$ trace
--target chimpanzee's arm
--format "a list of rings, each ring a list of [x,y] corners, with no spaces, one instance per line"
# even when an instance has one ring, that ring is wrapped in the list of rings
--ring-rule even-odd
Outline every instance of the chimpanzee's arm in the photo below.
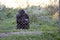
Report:
[[[26,18],[29,19],[29,17],[26,13]]]
[[[16,22],[19,23],[21,22],[21,19],[19,15],[16,15]]]
[[[26,19],[29,23],[29,17],[26,13]]]

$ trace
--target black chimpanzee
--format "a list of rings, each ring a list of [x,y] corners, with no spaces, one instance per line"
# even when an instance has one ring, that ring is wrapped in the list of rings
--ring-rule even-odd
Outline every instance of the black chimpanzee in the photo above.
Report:
[[[18,14],[16,16],[17,28],[18,29],[29,29],[29,17],[25,12],[23,9],[19,9],[18,12]]]

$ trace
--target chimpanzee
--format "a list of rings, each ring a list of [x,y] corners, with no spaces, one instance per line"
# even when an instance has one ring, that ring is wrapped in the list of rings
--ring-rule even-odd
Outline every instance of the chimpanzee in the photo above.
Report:
[[[29,17],[25,12],[23,9],[19,9],[18,12],[18,14],[16,16],[17,28],[18,29],[29,29]]]

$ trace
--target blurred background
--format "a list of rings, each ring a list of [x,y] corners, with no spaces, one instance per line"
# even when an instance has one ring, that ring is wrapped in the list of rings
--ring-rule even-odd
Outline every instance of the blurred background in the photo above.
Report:
[[[26,13],[29,15],[29,18],[30,18],[30,29],[28,31],[43,31],[43,32],[47,32],[47,31],[54,31],[54,32],[57,32],[58,31],[58,20],[59,18],[58,18],[59,13],[58,13],[58,9],[60,8],[58,6],[59,6],[59,0],[0,0],[0,31],[2,33],[2,32],[17,32],[17,31],[20,32],[21,30],[18,30],[16,29],[16,15],[18,12],[19,9],[24,9]],[[50,40],[51,38],[50,39],[49,38],[47,39],[46,40]],[[42,39],[42,40],[45,40],[45,39]],[[54,37],[56,36],[54,35]],[[59,39],[59,37],[57,39]],[[54,39],[51,39],[54,40]],[[23,30],[24,31],[24,30]],[[46,36],[46,35],[45,35]],[[39,36],[40,37],[40,36]],[[53,37],[52,37],[53,38]],[[39,39],[39,38],[38,38]]]

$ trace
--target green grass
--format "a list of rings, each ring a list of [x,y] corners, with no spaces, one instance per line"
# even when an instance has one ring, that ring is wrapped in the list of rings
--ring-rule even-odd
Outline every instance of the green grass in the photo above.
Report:
[[[30,21],[30,29],[27,31],[57,31],[58,29],[58,22],[52,21],[50,22],[46,20],[47,21],[43,20],[38,21],[40,20],[38,20],[34,21],[36,22]],[[21,30],[17,30],[16,27],[16,18],[14,17],[6,19],[5,19],[2,21],[1,19],[0,24],[0,32],[16,32]],[[30,19],[31,19],[31,18],[30,17]],[[23,29],[23,31],[24,31],[24,30]]]
[[[43,25],[33,24],[34,23],[30,24],[30,27],[28,31],[57,31],[58,30],[58,26],[56,25],[52,25],[51,27],[50,23],[48,26],[47,24]],[[8,20],[8,22],[5,21],[0,24],[0,32],[16,32],[21,30],[17,30],[16,27],[16,23],[14,19],[14,21]],[[23,31],[24,31],[24,30],[23,29]]]
[[[26,35],[28,34],[24,35],[11,35],[7,37],[1,38],[0,39],[1,40],[60,40],[60,36],[59,36],[58,32],[48,33],[49,32],[44,32],[44,33],[40,35],[38,34],[28,35],[30,34]]]
[[[59,33],[57,32],[58,31],[58,19],[54,20],[52,19],[52,16],[53,16],[53,12],[51,11],[52,9],[51,7],[47,7],[47,9],[44,9],[44,10],[41,9],[41,10],[39,10],[40,8],[39,7],[35,7],[33,6],[33,7],[26,8],[25,11],[27,11],[28,14],[30,19],[30,27],[29,30],[27,30],[27,31],[43,31],[44,33],[42,35],[35,35],[33,34],[33,35],[11,35],[7,37],[4,37],[4,38],[0,38],[0,40],[60,40],[60,36]],[[18,11],[18,9],[13,9],[11,8],[12,9],[4,7],[2,10],[2,11],[0,11],[0,33],[6,33],[6,32],[20,32],[20,31],[26,31],[26,30],[19,30],[19,29],[16,29],[16,15]],[[50,31],[52,32],[53,31],[53,33],[48,33]],[[47,9],[49,9],[48,11]],[[53,9],[54,10],[54,8]],[[36,10],[35,9],[36,9]],[[49,11],[50,10],[50,11]]]
[[[2,38],[0,38],[0,40],[40,40],[40,35],[13,35],[8,37]]]

